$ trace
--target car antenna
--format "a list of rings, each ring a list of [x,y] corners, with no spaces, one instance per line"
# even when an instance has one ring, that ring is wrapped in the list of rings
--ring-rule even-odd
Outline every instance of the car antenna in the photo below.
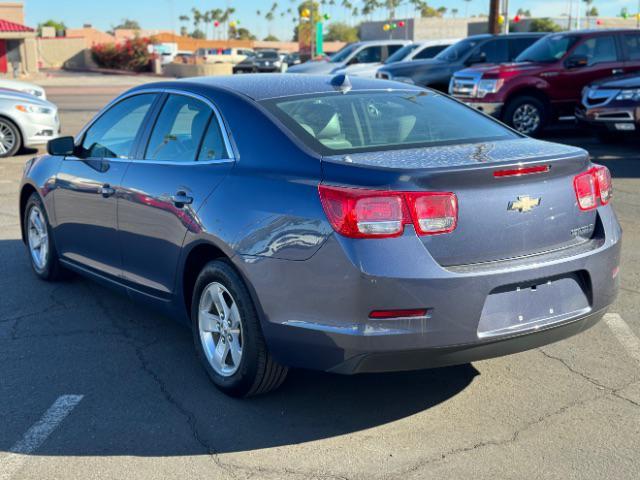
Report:
[[[352,89],[352,85],[349,78],[346,74],[340,74],[333,77],[330,82],[333,87],[345,94]]]

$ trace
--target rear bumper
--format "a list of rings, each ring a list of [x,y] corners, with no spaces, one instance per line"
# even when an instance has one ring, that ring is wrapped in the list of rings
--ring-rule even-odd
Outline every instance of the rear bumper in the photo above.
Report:
[[[421,369],[469,362],[527,350],[576,334],[597,322],[615,298],[618,288],[621,231],[610,206],[598,208],[605,236],[592,246],[541,255],[531,258],[459,269],[444,268],[437,264],[413,232],[394,239],[347,242],[333,235],[310,260],[292,261],[250,257],[245,257],[239,266],[252,287],[261,309],[263,330],[270,350],[278,361],[290,366],[331,371],[343,374]],[[548,279],[577,275],[584,278],[586,305],[531,323],[526,322],[505,334],[485,335],[482,324],[490,294],[507,287],[515,289],[536,282],[544,284]],[[369,312],[389,309],[428,308],[426,317],[388,320],[369,319]],[[525,302],[504,315],[527,313]],[[558,305],[543,295],[540,299],[546,309]],[[396,242],[391,250],[379,242]],[[387,253],[391,251],[396,252],[392,259]]]

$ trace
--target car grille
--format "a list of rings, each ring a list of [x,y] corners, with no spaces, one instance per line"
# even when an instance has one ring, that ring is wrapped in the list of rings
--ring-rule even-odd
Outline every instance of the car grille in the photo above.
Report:
[[[607,89],[587,88],[583,93],[583,104],[588,108],[606,105],[608,103],[620,92],[616,89]]]

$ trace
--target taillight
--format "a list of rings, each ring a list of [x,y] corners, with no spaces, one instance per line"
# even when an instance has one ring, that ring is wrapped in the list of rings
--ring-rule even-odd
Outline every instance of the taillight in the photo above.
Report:
[[[427,192],[423,193],[406,193],[405,195],[416,230],[420,234],[426,235],[430,234],[447,233],[455,229],[457,222],[457,199],[454,193]]]
[[[319,192],[322,204],[327,217],[335,231],[349,238],[385,238],[403,235],[405,225],[412,224],[418,234],[425,235],[452,232],[455,228],[457,221],[457,199],[453,193],[428,192],[406,192],[384,191],[335,187],[320,185]]]
[[[612,194],[612,184],[610,172],[605,166],[596,166],[583,173],[577,175],[574,179],[574,187],[580,210],[590,210],[597,207],[599,201],[602,205],[606,205],[610,201]]]

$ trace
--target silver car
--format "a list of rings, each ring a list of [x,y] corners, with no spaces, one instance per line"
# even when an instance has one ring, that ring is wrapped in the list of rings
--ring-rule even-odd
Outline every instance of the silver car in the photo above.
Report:
[[[0,79],[0,89],[9,89],[18,91],[30,94],[36,96],[42,100],[46,100],[46,94],[45,89],[35,84],[22,81],[7,79]]]
[[[14,156],[21,147],[31,148],[46,144],[50,140],[59,136],[60,126],[57,107],[52,103],[30,94],[8,89],[0,88],[0,158]]]

